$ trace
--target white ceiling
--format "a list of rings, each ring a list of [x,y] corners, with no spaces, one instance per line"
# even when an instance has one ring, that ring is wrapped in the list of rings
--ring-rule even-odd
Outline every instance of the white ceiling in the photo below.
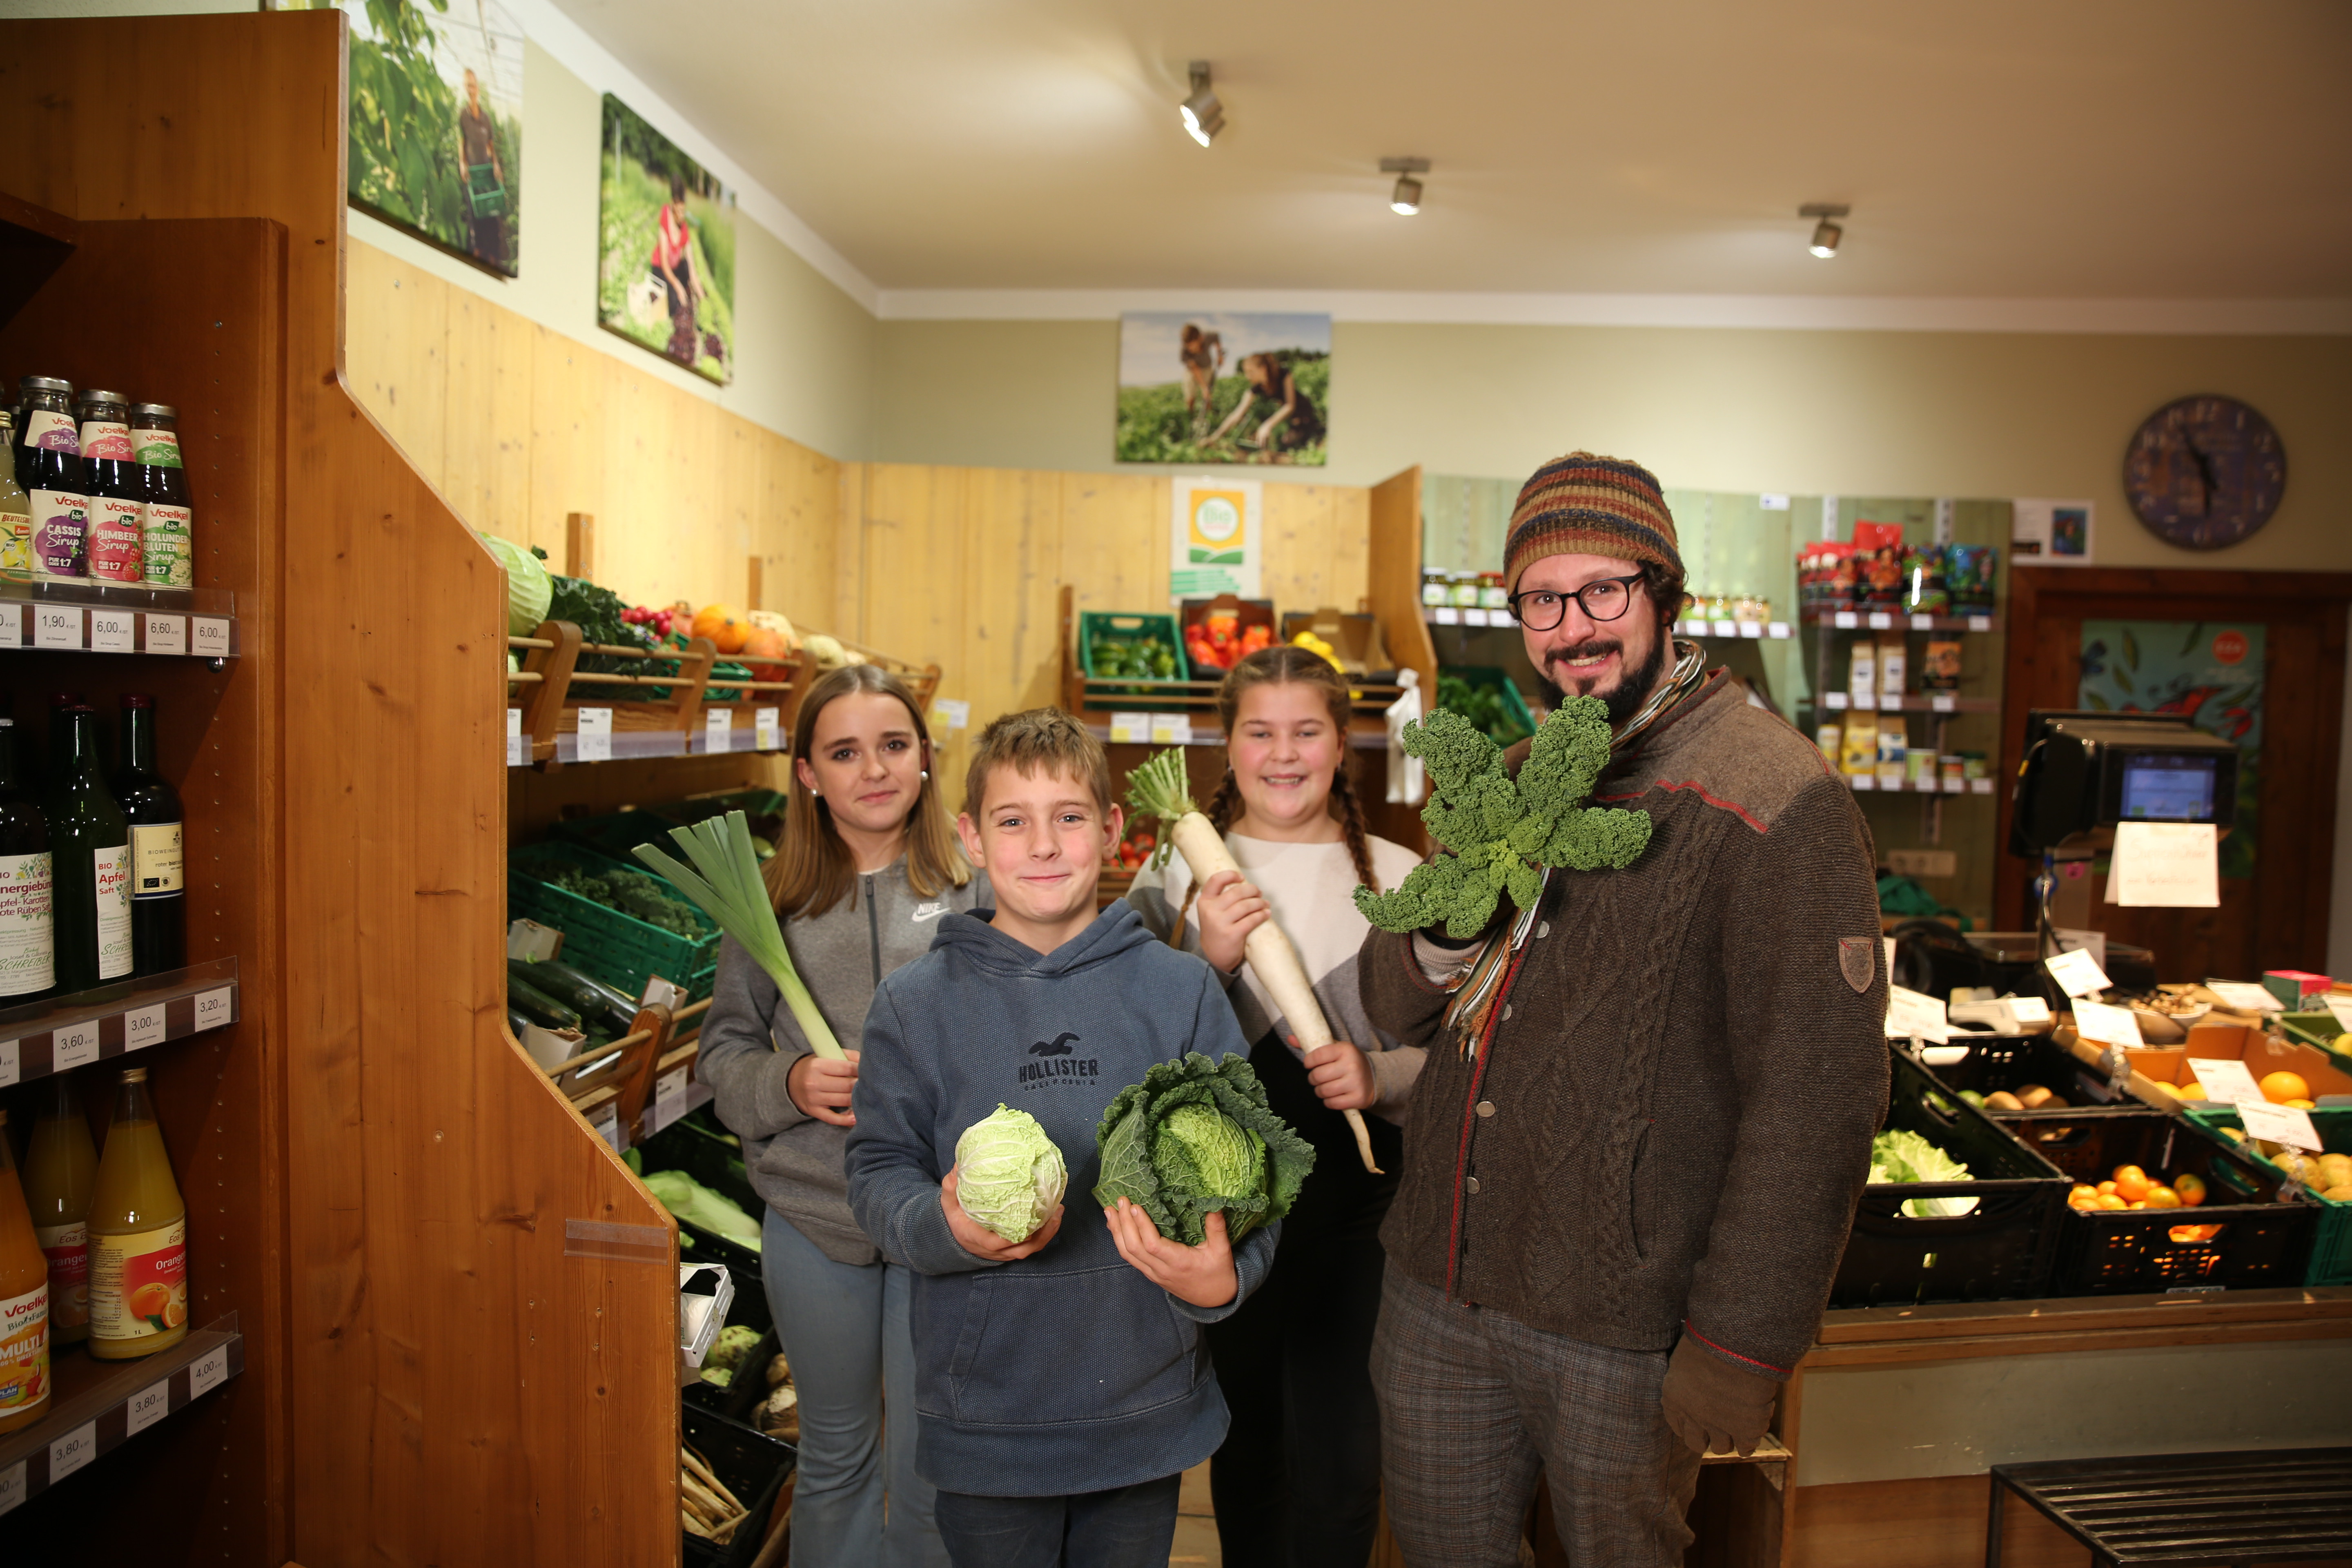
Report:
[[[1318,289],[2120,300],[2337,300],[2352,294],[2352,8],[2340,0],[1982,0],[1969,7],[1863,0],[1662,0],[1611,5],[1197,0],[556,0],[565,13],[883,289]],[[1206,152],[1184,136],[1175,110],[1191,58],[1212,60],[1229,127]],[[1851,202],[1845,249],[1831,263],[1805,254],[1803,201]],[[1432,159],[1422,216],[1390,214],[1382,155]]]

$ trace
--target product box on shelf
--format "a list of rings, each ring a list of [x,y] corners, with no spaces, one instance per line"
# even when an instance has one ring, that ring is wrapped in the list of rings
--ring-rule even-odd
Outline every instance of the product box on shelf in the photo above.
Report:
[[[1916,1132],[1969,1170],[1967,1181],[1929,1184],[1875,1184],[1865,1187],[1830,1296],[1832,1309],[2026,1298],[2045,1295],[2056,1260],[2058,1225],[2070,1184],[2058,1170],[1959,1097],[1944,1089],[1923,1068],[1900,1050],[1890,1052],[1893,1078],[1885,1128]],[[1940,1214],[1906,1213],[1908,1205],[1937,1205],[1940,1199],[1966,1212]]]
[[[656,888],[667,891],[667,885],[641,866],[627,865],[575,845],[549,842],[519,847],[509,854],[508,877],[509,919],[526,917],[565,932],[565,958],[600,980],[632,995],[641,994],[647,981],[656,974],[680,986],[692,1000],[711,994],[720,937],[717,927],[702,911],[679,899],[680,916],[701,933],[690,939],[552,884],[551,879],[569,873],[598,874],[624,869],[646,875]]]
[[[2323,1007],[2326,1004],[2316,1001],[2330,992],[2333,983],[2329,976],[2298,970],[2274,970],[2263,972],[2262,984],[2278,1001],[2282,1008],[2302,1012],[2315,1004]]]
[[[2305,1194],[2320,1208],[2304,1284],[2314,1286],[2352,1286],[2352,1202],[2331,1198],[2305,1183]],[[2308,1113],[2325,1153],[2352,1155],[2352,1107],[2321,1107]],[[2241,1117],[2234,1109],[2197,1107],[2186,1113],[2198,1125],[2227,1136],[2227,1130],[2243,1130]],[[2250,1157],[2273,1173],[2280,1168],[2258,1149],[2240,1145]]]
[[[2135,1114],[2034,1120],[1995,1118],[2074,1184],[2095,1185],[2126,1165],[2137,1166],[2152,1180],[2175,1188],[2183,1175],[2195,1176],[2206,1189],[2201,1205],[2088,1210],[2064,1209],[2053,1294],[2100,1295],[2302,1285],[2319,1212],[2317,1205],[2293,1195],[2280,1202],[2284,1178],[2183,1117],[2149,1110]]]

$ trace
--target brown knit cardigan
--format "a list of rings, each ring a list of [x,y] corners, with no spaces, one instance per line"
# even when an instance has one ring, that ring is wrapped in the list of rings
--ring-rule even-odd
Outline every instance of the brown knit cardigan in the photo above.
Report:
[[[1855,801],[1810,742],[1717,673],[1613,763],[1593,801],[1648,810],[1654,830],[1643,855],[1625,870],[1557,871],[1474,1059],[1441,1036],[1445,994],[1423,976],[1406,937],[1373,930],[1359,959],[1362,1000],[1373,1023],[1430,1053],[1409,1105],[1402,1184],[1381,1235],[1393,1264],[1419,1281],[1544,1330],[1620,1349],[1664,1350],[1683,1329],[1738,1365],[1784,1377],[1812,1342],[1867,1170],[1869,1143],[1887,1104],[1886,1002],[1871,842]]]

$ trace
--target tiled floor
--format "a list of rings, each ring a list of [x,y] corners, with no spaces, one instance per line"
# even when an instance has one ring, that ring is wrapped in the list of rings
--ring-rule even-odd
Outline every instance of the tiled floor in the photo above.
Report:
[[[1170,1558],[1171,1564],[1187,1568],[1219,1568],[1222,1557],[1209,1490],[1208,1466],[1206,1461],[1183,1474],[1178,1522]]]

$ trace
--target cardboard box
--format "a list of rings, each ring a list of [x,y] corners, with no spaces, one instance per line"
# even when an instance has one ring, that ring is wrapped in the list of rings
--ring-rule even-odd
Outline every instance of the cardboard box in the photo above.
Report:
[[[2133,1092],[2147,1103],[2176,1110],[2184,1103],[2158,1086],[2165,1084],[2179,1085],[2191,1081],[2187,1065],[2189,1058],[2242,1060],[2255,1081],[2276,1070],[2292,1071],[2305,1079],[2315,1100],[2329,1096],[2352,1096],[2352,1075],[2335,1063],[2326,1053],[2307,1045],[2278,1041],[2260,1030],[2239,1025],[2200,1022],[2190,1028],[2184,1045],[2126,1050],[2134,1075]],[[2085,1061],[2100,1059],[2101,1047],[2079,1040],[2071,1047]]]
[[[2324,1006],[2325,1003],[2313,1003],[2309,999],[2327,994],[2333,986],[2330,977],[2307,972],[2286,970],[2263,972],[2263,984],[2280,1003],[2283,1010],[2302,1011],[2312,1005]]]
[[[1343,673],[1359,677],[1393,677],[1397,667],[1384,642],[1378,617],[1369,614],[1343,614],[1335,607],[1323,606],[1310,612],[1286,612],[1281,618],[1280,639],[1290,642],[1300,631],[1310,631],[1331,645],[1338,652]]]

